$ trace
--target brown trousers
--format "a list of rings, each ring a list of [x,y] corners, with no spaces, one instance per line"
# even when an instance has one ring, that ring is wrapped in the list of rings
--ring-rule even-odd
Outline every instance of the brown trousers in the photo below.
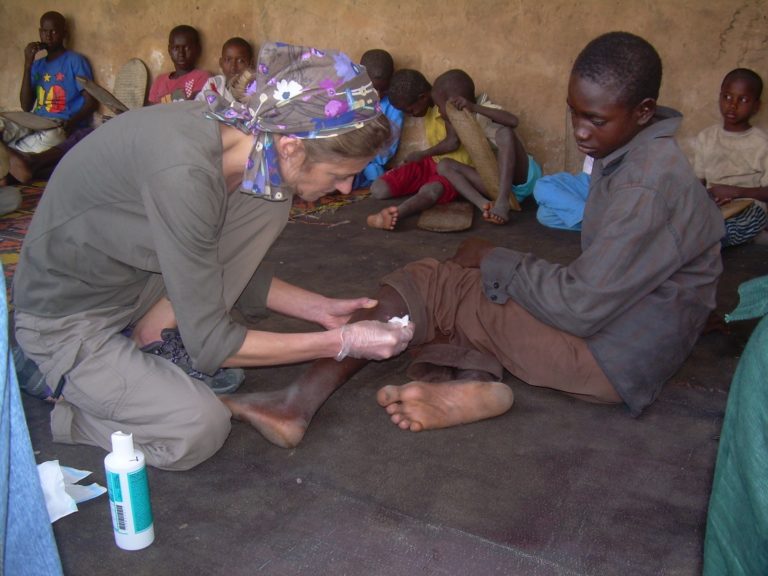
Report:
[[[425,259],[410,264],[384,278],[381,282],[394,288],[406,302],[411,320],[416,324],[416,333],[412,344],[417,345],[436,340],[489,355],[488,366],[494,365],[494,359],[515,376],[530,385],[554,389],[588,401],[607,403],[621,403],[621,399],[598,365],[584,340],[539,321],[510,298],[504,305],[494,304],[483,294],[480,269],[464,268],[450,261],[442,262],[431,259]],[[467,368],[477,369],[476,361]]]

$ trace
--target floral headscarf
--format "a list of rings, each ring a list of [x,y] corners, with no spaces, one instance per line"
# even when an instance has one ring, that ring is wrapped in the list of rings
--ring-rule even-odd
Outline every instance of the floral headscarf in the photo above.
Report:
[[[276,150],[273,144],[273,133],[284,134],[303,139],[332,137],[358,128],[381,114],[379,98],[364,68],[356,64],[344,53],[278,43],[266,43],[260,50],[255,73],[246,88],[247,103],[231,102],[212,92],[204,92],[210,108],[206,115],[255,136],[254,144],[245,168],[241,191],[270,200],[284,201],[288,196],[280,189],[282,183]]]

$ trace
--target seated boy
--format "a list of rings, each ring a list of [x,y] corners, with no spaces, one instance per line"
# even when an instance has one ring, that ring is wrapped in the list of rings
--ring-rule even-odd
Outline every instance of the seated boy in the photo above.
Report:
[[[694,169],[698,177],[704,182],[712,196],[719,205],[725,204],[736,198],[751,198],[757,201],[737,215],[726,219],[726,234],[723,240],[723,246],[733,246],[753,240],[768,244],[768,234],[765,229],[768,222],[765,203],[768,199],[768,135],[761,129],[750,124],[750,120],[760,109],[763,82],[758,74],[749,69],[739,68],[728,73],[722,81],[719,102],[723,122],[709,127],[698,134],[694,144]]]
[[[510,206],[509,194],[513,192],[519,202],[531,195],[536,181],[542,174],[541,168],[526,151],[515,130],[519,123],[518,118],[490,101],[486,94],[475,97],[475,85],[470,76],[462,70],[454,69],[444,73],[435,80],[431,96],[445,121],[449,137],[456,138],[455,132],[444,109],[449,102],[459,110],[466,109],[475,115],[497,155],[499,167],[499,197],[493,202],[489,202],[487,191],[475,167],[448,159],[441,161],[438,171],[452,183],[461,195],[482,211],[484,219],[492,223],[501,224],[508,222]]]
[[[16,181],[24,183],[35,177],[46,177],[64,153],[91,130],[89,123],[98,103],[77,83],[76,76],[82,76],[92,80],[93,76],[89,63],[81,54],[67,49],[64,44],[69,34],[64,16],[57,12],[45,12],[40,19],[39,42],[31,42],[26,46],[20,100],[21,108],[36,115],[61,121],[61,128],[33,131],[5,118],[0,118],[0,130],[9,160],[9,172]],[[47,56],[35,60],[36,53],[45,51]]]
[[[230,90],[232,80],[245,70],[251,68],[253,64],[253,49],[250,43],[240,37],[234,37],[229,39],[223,44],[219,63],[222,73],[211,77],[207,80],[203,88],[194,99],[200,101],[205,100],[205,91],[212,91],[233,102],[234,98]]]
[[[382,111],[390,122],[394,136],[389,147],[370,162],[362,172],[357,175],[353,183],[353,189],[369,188],[374,181],[386,172],[387,166],[396,154],[399,146],[399,140],[403,125],[404,113],[392,105],[387,94],[389,90],[392,76],[394,72],[394,64],[392,56],[386,51],[381,49],[372,49],[365,52],[361,57],[360,64],[364,66],[379,96]]]
[[[402,386],[385,386],[376,397],[398,428],[414,431],[457,425],[499,415],[512,407],[512,390],[500,381],[505,369],[527,384],[559,390],[576,398],[599,403],[624,403],[632,415],[638,415],[651,403],[689,354],[715,305],[717,282],[721,273],[720,242],[724,229],[721,215],[673,138],[683,118],[678,112],[656,105],[663,70],[657,52],[648,42],[627,32],[612,32],[594,39],[579,55],[572,68],[567,98],[578,148],[595,159],[581,236],[582,254],[568,265],[552,263],[535,256],[473,240],[464,244],[450,261],[427,259],[414,262],[384,278],[377,308],[353,315],[351,322],[369,318],[386,319],[407,314],[416,326],[411,346],[422,346],[408,375],[416,380]],[[342,384],[365,365],[365,360],[315,361],[299,379],[282,391],[231,396],[225,401],[235,417],[249,422],[271,441],[284,447],[298,445],[318,407]]]
[[[211,73],[195,68],[201,53],[201,45],[198,31],[194,27],[186,25],[179,25],[172,29],[169,36],[168,52],[174,65],[174,71],[162,74],[155,79],[151,85],[148,98],[149,104],[167,103],[194,99],[197,94],[203,89]]]
[[[470,164],[471,160],[466,150],[456,138],[449,138],[445,122],[431,97],[432,86],[420,72],[410,69],[402,69],[393,74],[388,97],[392,105],[406,114],[415,117],[424,117],[424,123],[429,149],[408,154],[403,165],[385,173],[371,184],[371,193],[374,198],[381,200],[404,196],[412,196],[398,206],[390,206],[368,216],[367,223],[369,227],[392,230],[400,219],[427,209],[436,204],[448,203],[460,195],[449,179],[438,173],[438,163],[447,157],[461,163]]]

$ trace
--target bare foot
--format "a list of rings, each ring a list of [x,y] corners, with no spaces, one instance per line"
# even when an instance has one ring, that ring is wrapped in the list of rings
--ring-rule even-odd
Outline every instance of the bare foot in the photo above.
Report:
[[[402,429],[417,432],[421,430],[443,428],[473,422],[503,414],[511,408],[514,398],[512,390],[506,385],[500,382],[492,382],[467,380],[433,383],[416,381],[400,386],[385,386],[377,392],[377,401],[388,413],[392,422]]]
[[[482,213],[484,220],[485,220],[494,224],[506,224],[509,219],[508,214],[510,209],[500,206],[498,202],[494,203],[490,203],[490,202],[484,205]]]
[[[393,230],[397,224],[398,214],[398,210],[397,206],[391,206],[381,210],[380,212],[367,216],[367,225],[372,228],[376,228],[388,230]]]
[[[218,398],[229,408],[235,419],[249,423],[269,441],[283,448],[293,448],[301,442],[309,424],[309,420],[289,407],[290,394],[286,394],[284,390],[279,391],[243,394],[223,395]]]

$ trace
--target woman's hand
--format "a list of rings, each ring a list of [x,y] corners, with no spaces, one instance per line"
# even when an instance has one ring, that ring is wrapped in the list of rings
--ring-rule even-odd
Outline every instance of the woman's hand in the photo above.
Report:
[[[370,309],[378,306],[378,301],[367,297],[353,299],[327,299],[327,305],[320,312],[316,322],[327,329],[331,329],[340,327],[346,324],[354,312],[360,309]]]
[[[359,358],[374,360],[382,360],[396,355],[404,351],[414,334],[414,324],[410,322],[405,326],[395,323],[387,323],[369,320],[344,325],[341,330],[341,348],[335,359],[340,361],[346,357]]]

